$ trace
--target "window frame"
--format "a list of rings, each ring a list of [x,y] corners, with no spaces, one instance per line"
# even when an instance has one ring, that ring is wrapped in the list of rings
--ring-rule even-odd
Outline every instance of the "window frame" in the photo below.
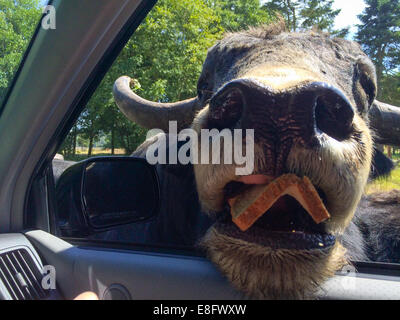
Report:
[[[45,150],[37,163],[33,172],[29,180],[23,208],[23,229],[32,229],[32,226],[27,225],[27,217],[31,202],[38,204],[42,208],[47,208],[47,213],[41,212],[40,220],[48,218],[48,229],[41,224],[42,228],[58,237],[55,226],[55,212],[56,208],[55,197],[55,186],[52,168],[52,160],[55,154],[79,116],[111,66],[133,34],[156,3],[158,0],[146,0],[140,2],[138,6],[114,39],[111,44],[104,53],[79,91],[75,99],[70,105],[66,114],[58,125],[57,129],[49,139]],[[7,93],[0,110],[0,116],[17,81],[26,60],[41,28],[41,19],[38,25],[21,62]],[[55,0],[50,0],[48,5],[52,5]],[[38,187],[44,184],[45,188]],[[31,198],[32,192],[36,194]]]
[[[130,38],[142,21],[138,22],[137,17],[133,14],[130,21],[115,39],[104,55],[87,81],[85,86],[81,88],[76,100],[70,107],[68,113],[60,124],[57,131],[49,141],[47,148],[37,165],[35,171],[35,176],[32,176],[28,189],[30,191],[35,180],[46,177],[46,186],[47,192],[46,196],[48,207],[48,216],[50,223],[50,233],[57,236],[54,221],[56,207],[54,193],[54,183],[51,167],[50,157],[54,156],[55,152],[59,148],[91,97],[109,69]],[[60,237],[64,240],[72,244],[82,247],[94,247],[106,249],[135,251],[168,253],[191,256],[205,257],[205,253],[201,249],[189,250],[185,247],[177,247],[136,244],[130,244],[118,242],[105,242],[101,240],[87,240],[79,238]],[[364,270],[376,275],[400,276],[400,264],[392,264],[377,262],[353,261],[358,271]],[[0,116],[22,68],[26,58],[40,28],[40,24],[36,30],[17,72],[0,109]],[[143,6],[148,10],[145,15],[141,12],[140,17],[144,18],[154,5],[157,0],[151,0]],[[29,198],[27,195],[24,207],[24,219],[28,209]],[[49,5],[54,1],[50,0]]]

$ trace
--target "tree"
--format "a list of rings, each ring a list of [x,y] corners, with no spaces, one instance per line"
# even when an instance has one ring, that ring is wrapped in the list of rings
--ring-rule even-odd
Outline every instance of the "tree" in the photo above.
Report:
[[[202,69],[202,65],[208,50],[217,40],[222,38],[225,31],[233,31],[264,23],[269,23],[272,19],[270,14],[260,6],[259,0],[160,0],[152,10],[127,44],[99,86],[79,119],[77,127],[80,136],[84,137],[89,146],[88,155],[91,155],[92,148],[100,137],[106,136],[106,144],[113,153],[116,148],[124,148],[127,154],[133,152],[146,136],[146,130],[127,120],[114,103],[112,95],[112,87],[115,80],[120,76],[125,74],[137,79],[137,85],[134,89],[139,95],[149,100],[167,102],[180,100],[195,96],[197,92],[197,81]],[[64,150],[70,150],[74,139],[67,139],[69,143],[63,144]]]
[[[397,73],[388,73],[383,76],[381,80],[381,97],[386,103],[397,106],[400,106],[400,72],[395,72]]]
[[[307,28],[316,27],[320,30],[325,30],[332,33],[335,19],[341,10],[333,10],[332,6],[333,4],[333,0],[327,0],[323,1],[317,0],[309,0],[307,1],[303,0],[303,7],[301,8],[300,15],[303,19],[300,27],[307,29]]]
[[[397,70],[400,63],[400,0],[364,0],[367,6],[362,14],[358,16],[362,24],[357,25],[358,29],[355,39],[361,44],[364,50],[374,62],[376,67],[379,88],[383,89],[384,78],[385,74],[390,74],[393,70]],[[378,98],[382,98],[383,91],[380,89],[378,93]]]
[[[261,5],[259,0],[207,0],[206,2],[209,7],[213,9],[220,18],[220,24],[223,30],[232,32],[245,29],[252,26],[256,26],[262,24],[269,24],[273,19],[273,17],[266,8]]]
[[[220,25],[220,18],[201,0],[161,0],[153,9],[129,41],[103,80],[81,115],[78,122],[79,133],[88,141],[88,156],[91,155],[93,146],[100,136],[105,135],[109,138],[108,144],[113,151],[117,148],[124,148],[129,155],[144,139],[147,131],[132,123],[121,114],[114,102],[112,95],[112,87],[115,80],[120,76],[126,74],[138,80],[138,85],[135,89],[143,97],[152,100],[165,102],[185,99],[196,94],[197,79],[208,48],[223,35],[223,29]],[[63,147],[68,149],[67,144]]]
[[[268,11],[278,13],[282,15],[285,19],[287,28],[292,31],[296,31],[298,27],[298,17],[300,5],[300,2],[295,0],[270,0],[265,3],[264,6]]]
[[[336,30],[333,28],[335,19],[341,10],[335,10],[332,8],[333,4],[333,0],[270,0],[265,3],[264,6],[267,10],[280,14],[284,17],[288,30],[293,31],[297,31],[299,28],[304,29],[317,28],[318,30],[330,32],[334,35],[343,37],[348,33],[348,29]]]
[[[271,21],[271,17],[265,9],[261,9],[259,0],[235,0],[231,1],[223,0],[214,1],[200,0],[160,0],[129,41],[101,83],[79,119],[78,131],[88,142],[88,156],[97,138],[103,135],[107,136],[107,144],[113,152],[116,148],[124,148],[128,154],[135,150],[138,145],[145,139],[146,131],[126,119],[118,109],[113,100],[112,93],[113,82],[120,76],[126,74],[136,79],[139,86],[133,89],[140,95],[148,100],[167,102],[185,99],[196,95],[197,80],[202,68],[202,64],[206,56],[208,48],[221,38],[226,30],[234,30]],[[63,146],[67,149],[71,147],[67,145]],[[70,145],[74,139],[69,139]]]
[[[4,97],[25,50],[39,20],[41,12],[39,5],[39,0],[16,0],[12,1],[8,0],[0,0],[0,103],[4,98]]]

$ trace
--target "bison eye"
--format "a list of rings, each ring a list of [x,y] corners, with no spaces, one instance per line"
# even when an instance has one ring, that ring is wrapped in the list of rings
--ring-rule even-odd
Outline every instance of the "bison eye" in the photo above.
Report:
[[[239,88],[230,88],[230,89],[218,94],[211,99],[210,106],[210,114],[209,118],[211,126],[218,129],[231,128],[240,120],[242,113],[245,101],[244,96],[242,92]]]
[[[210,85],[206,82],[204,82],[200,84],[199,83],[197,91],[198,97],[201,100],[205,98],[207,99],[208,98],[211,96],[212,92],[211,90],[208,90],[209,86]]]

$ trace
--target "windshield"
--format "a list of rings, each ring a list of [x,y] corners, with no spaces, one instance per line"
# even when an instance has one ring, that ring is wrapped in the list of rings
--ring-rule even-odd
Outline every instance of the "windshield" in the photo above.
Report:
[[[5,97],[14,77],[26,49],[34,33],[36,27],[41,17],[43,8],[48,2],[48,0],[0,0],[0,105],[3,104]]]

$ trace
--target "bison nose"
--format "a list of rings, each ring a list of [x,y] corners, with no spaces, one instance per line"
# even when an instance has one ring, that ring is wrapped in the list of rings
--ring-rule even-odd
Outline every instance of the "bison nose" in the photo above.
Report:
[[[211,126],[219,129],[239,127],[254,129],[262,135],[269,135],[271,139],[277,139],[281,132],[284,137],[288,133],[293,137],[297,136],[304,141],[311,141],[323,133],[337,140],[341,141],[349,137],[352,131],[352,126],[354,111],[349,101],[340,90],[324,82],[314,82],[284,90],[276,91],[253,79],[237,79],[227,84],[216,93],[210,101],[209,121]]]
[[[209,122],[211,126],[218,129],[231,128],[236,126],[241,118],[244,109],[247,103],[246,103],[249,88],[244,81],[237,80],[227,84],[222,88],[211,98],[209,106],[210,110]]]
[[[317,82],[309,85],[305,88],[315,95],[314,96],[312,108],[316,132],[321,131],[335,139],[341,141],[349,137],[352,131],[352,126],[354,115],[354,111],[349,101],[340,90],[326,83]]]

